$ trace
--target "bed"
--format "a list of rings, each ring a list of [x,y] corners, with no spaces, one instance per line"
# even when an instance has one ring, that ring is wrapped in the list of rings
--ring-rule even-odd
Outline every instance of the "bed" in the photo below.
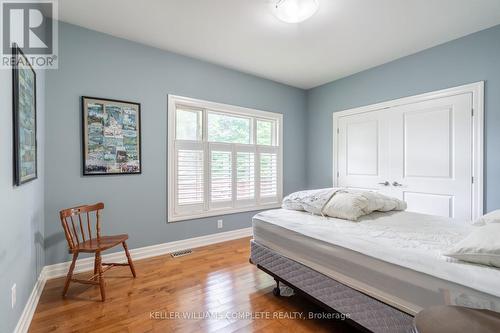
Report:
[[[441,255],[446,248],[464,238],[473,227],[463,221],[452,219],[403,211],[383,213],[376,212],[361,218],[356,222],[319,216],[299,211],[279,209],[259,213],[253,219],[253,233],[251,260],[257,266],[281,281],[305,293],[326,307],[345,313],[351,313],[351,319],[369,330],[377,332],[399,332],[412,330],[412,317],[422,309],[429,306],[447,304],[487,309],[500,312],[500,269],[461,262]]]

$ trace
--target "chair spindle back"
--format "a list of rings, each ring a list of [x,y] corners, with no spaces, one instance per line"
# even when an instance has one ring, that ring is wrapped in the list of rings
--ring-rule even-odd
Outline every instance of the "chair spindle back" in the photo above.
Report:
[[[68,244],[69,250],[71,252],[75,251],[81,243],[95,239],[100,240],[100,211],[105,208],[103,203],[96,203],[98,204],[80,206],[67,209],[60,211],[60,218]],[[93,234],[92,221],[95,220],[95,231]],[[95,219],[91,218],[95,215]]]

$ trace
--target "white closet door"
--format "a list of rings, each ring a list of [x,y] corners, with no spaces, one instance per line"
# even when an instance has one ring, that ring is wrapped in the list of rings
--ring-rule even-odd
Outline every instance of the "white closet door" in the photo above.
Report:
[[[338,185],[342,187],[380,191],[382,193],[391,194],[391,187],[388,182],[389,178],[389,139],[387,113],[383,111],[377,111],[341,117],[338,122],[338,170]]]
[[[466,219],[472,219],[472,114],[472,94],[462,94],[388,109],[390,125],[390,180],[394,193],[408,203],[408,210],[427,214]]]

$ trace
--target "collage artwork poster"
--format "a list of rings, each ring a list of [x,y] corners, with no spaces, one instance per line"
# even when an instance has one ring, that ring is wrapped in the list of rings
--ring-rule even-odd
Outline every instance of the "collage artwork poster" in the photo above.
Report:
[[[141,169],[140,114],[140,104],[128,102],[87,97],[82,97],[83,111],[84,175],[136,174],[141,173]]]

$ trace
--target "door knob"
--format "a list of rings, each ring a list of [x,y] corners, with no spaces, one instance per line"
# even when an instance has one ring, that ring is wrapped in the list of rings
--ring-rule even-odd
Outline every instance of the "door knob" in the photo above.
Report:
[[[390,185],[389,181],[384,181],[386,182],[382,182],[378,183],[379,185],[388,186]]]
[[[395,181],[391,184],[396,187],[403,186],[403,184],[401,184],[396,181]]]

